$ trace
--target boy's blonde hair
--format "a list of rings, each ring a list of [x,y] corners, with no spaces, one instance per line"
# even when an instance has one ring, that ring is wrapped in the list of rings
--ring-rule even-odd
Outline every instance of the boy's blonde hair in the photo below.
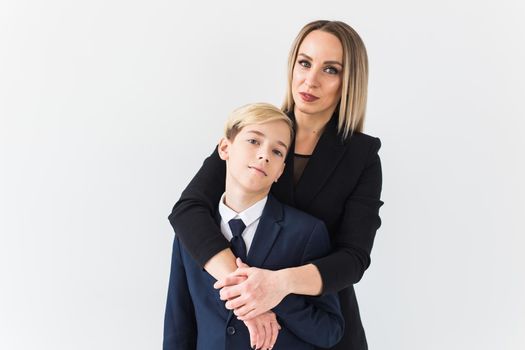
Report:
[[[236,109],[230,114],[225,127],[225,136],[228,140],[233,141],[235,137],[245,126],[257,124],[262,124],[275,121],[282,121],[286,123],[290,131],[290,142],[292,141],[294,136],[293,123],[291,119],[283,112],[279,108],[267,103],[254,103],[242,106]]]

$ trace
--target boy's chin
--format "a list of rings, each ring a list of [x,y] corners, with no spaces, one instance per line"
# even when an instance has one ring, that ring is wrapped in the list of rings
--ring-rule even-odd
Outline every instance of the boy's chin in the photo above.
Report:
[[[267,194],[271,187],[271,183],[270,185],[266,184],[255,184],[251,183],[244,186],[243,187],[244,191],[248,194],[254,194],[252,195],[263,194]]]

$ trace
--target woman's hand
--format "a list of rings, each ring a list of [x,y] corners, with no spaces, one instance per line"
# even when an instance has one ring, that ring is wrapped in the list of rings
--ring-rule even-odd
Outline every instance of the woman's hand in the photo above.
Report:
[[[279,331],[281,327],[277,321],[275,313],[269,311],[249,320],[245,320],[244,322],[248,329],[250,334],[250,346],[254,349],[271,349],[275,344]]]
[[[234,310],[234,314],[241,320],[245,321],[262,314],[268,311],[280,303],[285,296],[289,294],[287,282],[282,270],[274,271],[258,268],[250,267],[237,258],[236,262],[238,267],[236,271],[228,275],[225,279],[217,281],[214,286],[217,289],[221,288],[220,295],[222,300],[227,300],[226,305],[227,309]]]

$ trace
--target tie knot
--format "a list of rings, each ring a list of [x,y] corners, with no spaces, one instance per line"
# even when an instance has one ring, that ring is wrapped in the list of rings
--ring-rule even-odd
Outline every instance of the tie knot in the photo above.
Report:
[[[228,222],[228,223],[232,232],[233,236],[236,236],[241,237],[243,232],[246,227],[244,223],[241,219],[233,219]]]

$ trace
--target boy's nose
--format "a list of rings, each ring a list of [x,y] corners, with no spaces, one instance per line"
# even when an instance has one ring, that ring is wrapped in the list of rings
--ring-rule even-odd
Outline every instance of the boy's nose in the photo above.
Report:
[[[261,155],[260,154],[259,159],[262,159],[268,163],[269,161],[268,157],[266,157]]]

